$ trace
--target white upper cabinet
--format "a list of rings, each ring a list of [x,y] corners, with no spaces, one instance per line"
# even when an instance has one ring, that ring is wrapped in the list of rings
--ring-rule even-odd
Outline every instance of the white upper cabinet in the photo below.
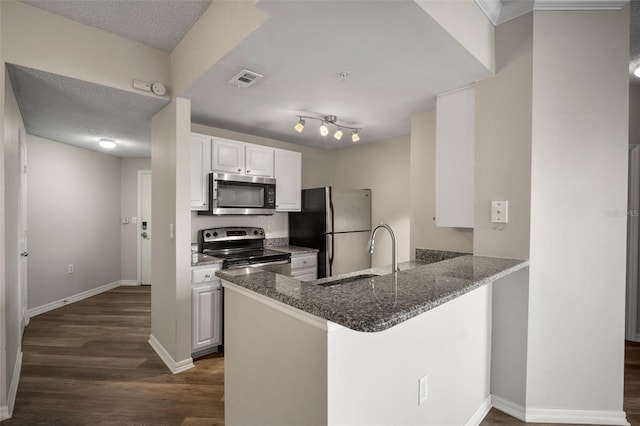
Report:
[[[204,135],[192,133],[190,138],[191,156],[191,210],[208,210],[208,182],[207,175],[210,169],[210,165],[211,137]]]
[[[474,228],[474,154],[475,132],[475,86],[469,86],[438,96],[436,111],[436,226],[449,227]]]
[[[276,149],[274,150],[275,164],[276,192],[276,211],[301,211],[301,164],[302,154],[298,152]]]
[[[245,143],[219,138],[213,138],[212,151],[212,157],[211,170],[235,174],[244,174],[245,158]]]
[[[220,138],[214,137],[212,145],[211,170],[218,172],[222,172],[255,176],[273,177],[273,169],[274,165],[273,152],[273,148],[256,145]]]
[[[274,177],[274,149],[258,145],[245,144],[245,175],[270,177]]]

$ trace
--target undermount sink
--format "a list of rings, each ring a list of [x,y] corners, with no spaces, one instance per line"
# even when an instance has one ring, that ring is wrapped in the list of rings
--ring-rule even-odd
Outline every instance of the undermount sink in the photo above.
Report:
[[[352,282],[364,279],[380,276],[376,274],[362,274],[359,275],[343,278],[330,281],[318,284],[320,286],[328,287],[343,284]]]

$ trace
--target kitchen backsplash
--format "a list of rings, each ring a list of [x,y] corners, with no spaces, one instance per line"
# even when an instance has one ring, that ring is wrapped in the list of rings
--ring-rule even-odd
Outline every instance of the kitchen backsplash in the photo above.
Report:
[[[275,213],[274,215],[260,216],[255,215],[211,216],[198,216],[196,212],[191,212],[191,243],[197,243],[197,232],[202,229],[218,227],[243,226],[251,226],[264,228],[267,239],[278,238],[288,238],[288,213]]]

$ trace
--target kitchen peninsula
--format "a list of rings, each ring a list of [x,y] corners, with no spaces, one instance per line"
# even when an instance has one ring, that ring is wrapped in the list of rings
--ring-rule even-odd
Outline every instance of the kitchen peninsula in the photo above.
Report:
[[[230,271],[218,272],[225,288],[225,413],[227,424],[319,425],[334,424],[416,424],[451,425],[474,424],[474,419],[483,416],[490,405],[490,390],[492,335],[492,290],[494,283],[503,282],[527,269],[527,261],[466,255],[434,263],[412,261],[401,264],[397,277],[397,295],[393,290],[391,270],[373,269],[359,272],[377,276],[331,286],[322,284],[337,277],[307,283],[269,272],[238,274]]]

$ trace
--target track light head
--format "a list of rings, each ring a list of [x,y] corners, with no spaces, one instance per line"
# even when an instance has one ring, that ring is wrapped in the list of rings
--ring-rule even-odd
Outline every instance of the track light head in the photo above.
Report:
[[[295,124],[294,129],[298,132],[302,132],[304,128],[305,124],[305,120],[301,118],[300,118],[296,125]]]
[[[357,129],[352,132],[352,142],[358,142],[360,139]]]
[[[341,139],[343,135],[343,131],[341,127],[338,127],[336,131],[333,136],[338,140],[340,140]]]
[[[322,136],[326,136],[328,133],[329,132],[327,127],[323,121],[319,129]]]

